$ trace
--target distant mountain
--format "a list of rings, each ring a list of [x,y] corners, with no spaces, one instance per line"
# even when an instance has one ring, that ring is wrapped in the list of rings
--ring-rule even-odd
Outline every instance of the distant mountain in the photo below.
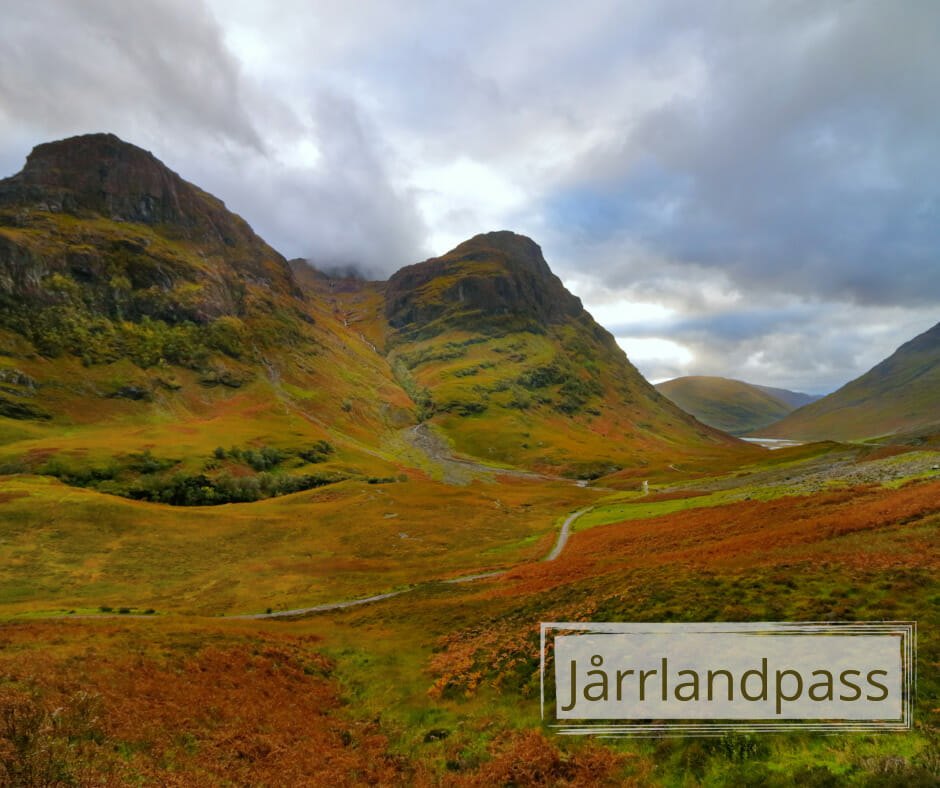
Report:
[[[822,399],[800,408],[782,420],[755,433],[761,436],[805,440],[854,440],[903,434],[940,432],[940,322],[932,328],[903,345],[888,358],[863,375]]]
[[[794,407],[780,397],[774,396],[767,389],[740,381],[718,377],[688,376],[657,384],[656,388],[681,408],[704,423],[732,434],[742,434],[777,421],[792,411]]]
[[[789,405],[794,409],[821,399],[823,395],[817,395],[791,391],[786,389],[750,384],[756,388],[784,402]]]

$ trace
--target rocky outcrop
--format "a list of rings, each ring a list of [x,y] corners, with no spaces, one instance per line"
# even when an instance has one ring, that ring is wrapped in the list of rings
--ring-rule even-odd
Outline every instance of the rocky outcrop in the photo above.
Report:
[[[300,295],[284,258],[260,239],[243,219],[227,210],[223,202],[182,179],[147,151],[122,141],[113,134],[91,134],[38,145],[32,150],[22,171],[0,182],[0,225],[27,229],[37,224],[37,214],[68,214],[81,218],[102,217],[112,221],[150,226],[167,239],[192,243],[205,257],[218,256],[244,285],[260,285],[296,296]],[[10,237],[0,245],[0,287],[6,288],[40,276],[39,269],[74,269],[81,277],[82,261],[57,259],[44,261]],[[117,254],[147,256],[146,249],[118,248]],[[73,248],[62,255],[81,256],[81,250]],[[193,282],[202,278],[197,271],[191,271]],[[130,246],[140,246],[140,241],[128,240]],[[96,268],[94,261],[89,261],[89,272]],[[112,252],[97,245],[99,252]],[[145,286],[160,283],[148,281]]]
[[[545,262],[540,247],[529,238],[506,231],[478,235],[463,243],[444,256],[402,268],[390,278],[386,293],[386,315],[391,326],[407,334],[433,335],[435,331],[467,323],[477,327],[510,325],[514,328],[547,326],[580,316],[583,310],[580,300],[567,291]]]
[[[90,134],[38,145],[29,155],[23,171],[0,182],[0,205],[26,206],[37,210],[78,215],[97,214],[111,219],[146,224],[168,224],[194,231],[192,236],[211,234],[225,244],[233,246],[250,238],[253,233],[241,219],[229,213],[222,202],[186,182],[147,151],[121,140],[113,134]]]

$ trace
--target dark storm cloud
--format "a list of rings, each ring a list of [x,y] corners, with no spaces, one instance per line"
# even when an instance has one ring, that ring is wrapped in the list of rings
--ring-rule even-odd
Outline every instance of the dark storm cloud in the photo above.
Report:
[[[618,235],[667,260],[719,268],[736,284],[756,294],[766,290],[834,298],[863,304],[934,303],[940,298],[940,267],[937,263],[940,166],[940,61],[937,50],[940,9],[936,4],[831,3],[793,4],[748,2],[713,5],[711,18],[696,19],[699,42],[689,50],[703,65],[702,89],[686,96],[669,98],[639,117],[624,119],[624,135],[590,152],[572,168],[567,186],[549,197],[545,207],[557,222],[567,217],[594,239]],[[629,259],[616,262],[618,278],[631,268]]]

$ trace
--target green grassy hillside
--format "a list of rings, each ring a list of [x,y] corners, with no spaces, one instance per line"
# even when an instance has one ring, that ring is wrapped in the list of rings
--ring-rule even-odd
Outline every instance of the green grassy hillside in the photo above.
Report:
[[[753,385],[739,381],[718,377],[688,376],[657,384],[656,388],[678,406],[704,423],[732,434],[742,434],[754,429],[773,423],[791,412],[792,407],[782,400]]]
[[[147,152],[109,135],[88,135],[36,147],[22,171],[0,183],[0,470],[35,473],[131,498],[191,505],[247,501],[319,486],[346,478],[395,477],[411,466],[433,474],[436,459],[455,451],[498,465],[516,465],[583,478],[747,449],[694,421],[654,391],[549,269],[536,243],[508,232],[479,236],[440,258],[404,268],[386,284],[326,277],[295,260],[293,268],[216,199],[178,177]],[[407,429],[429,419],[439,431],[411,434]]]
[[[761,436],[805,440],[857,440],[895,435],[916,433],[921,434],[940,432],[940,322],[927,331],[901,346],[895,353],[863,375],[822,399],[798,409],[782,420],[755,433]]]
[[[415,423],[415,405],[396,381],[384,356],[347,321],[330,298],[301,290],[285,260],[215,198],[188,184],[147,153],[110,135],[91,135],[37,147],[21,173],[0,182],[0,473],[41,473],[71,484],[138,499],[188,505],[247,501],[312,488],[347,478],[396,478],[402,471],[397,451],[380,447],[406,425]],[[355,297],[375,313],[381,313],[381,292],[371,291]]]
[[[660,394],[638,373],[608,332],[598,325],[550,271],[537,245],[529,239],[504,231],[475,237],[443,256],[400,270],[387,285],[386,313],[391,329],[388,340],[389,358],[397,376],[421,407],[421,416],[440,426],[459,451],[491,461],[591,479],[627,467],[665,466],[686,456],[749,449],[693,419]]]

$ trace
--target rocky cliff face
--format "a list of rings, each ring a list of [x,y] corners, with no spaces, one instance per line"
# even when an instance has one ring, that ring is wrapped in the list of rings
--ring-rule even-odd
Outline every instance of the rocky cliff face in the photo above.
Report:
[[[22,172],[0,181],[0,298],[12,307],[32,303],[39,308],[62,304],[65,299],[112,318],[137,320],[148,317],[173,323],[188,320],[204,324],[225,315],[244,316],[252,299],[282,296],[301,297],[284,258],[261,240],[241,218],[227,210],[221,201],[180,178],[149,153],[110,134],[92,134],[39,145],[31,153]]]
[[[153,225],[170,225],[190,240],[208,243],[216,242],[232,247],[247,243],[251,245],[263,244],[241,218],[227,211],[223,202],[185,181],[147,151],[121,140],[113,134],[90,134],[38,145],[31,152],[22,171],[0,182],[0,206],[16,206],[54,213],[68,213],[78,216],[98,215],[112,220]]]
[[[498,330],[501,325],[517,330],[524,328],[539,330],[545,326],[580,316],[584,312],[580,300],[567,291],[545,262],[540,247],[529,238],[505,231],[480,234],[461,244],[446,255],[400,269],[389,280],[386,296],[386,315],[391,326],[405,335],[433,336],[448,328],[471,326],[478,330]]]
[[[49,227],[49,222],[42,223],[42,214],[68,215],[81,219],[104,219],[111,222],[143,225],[170,241],[189,242],[205,257],[218,256],[248,284],[256,284],[299,295],[284,258],[258,237],[243,219],[227,210],[223,202],[184,180],[148,152],[109,134],[90,134],[35,146],[18,174],[0,181],[0,226],[25,229],[38,225]],[[119,238],[110,251],[142,254],[150,244],[145,241]],[[8,237],[4,250],[0,250],[0,264],[22,264],[23,252],[15,252],[9,247],[20,239]],[[164,267],[164,281],[154,280],[149,283],[165,286],[174,266]],[[74,268],[76,249],[66,253],[66,267]],[[93,260],[86,259],[75,268],[81,280],[81,267],[94,267]]]
[[[187,226],[198,225],[204,202],[196,196],[194,188],[164,166],[149,152],[123,142],[113,134],[92,134],[39,145],[33,149],[23,170],[0,183],[0,205],[26,205],[50,212],[81,214],[95,213],[116,220],[146,223],[171,223]]]
[[[129,359],[142,368],[167,363],[205,372],[220,358],[246,358],[268,347],[301,342],[302,325],[312,319],[285,259],[256,235],[244,220],[228,211],[222,201],[188,183],[146,151],[108,134],[93,134],[40,145],[31,152],[22,171],[0,182],[0,331],[24,338],[38,354],[49,359],[65,355],[79,357],[86,366]]]

